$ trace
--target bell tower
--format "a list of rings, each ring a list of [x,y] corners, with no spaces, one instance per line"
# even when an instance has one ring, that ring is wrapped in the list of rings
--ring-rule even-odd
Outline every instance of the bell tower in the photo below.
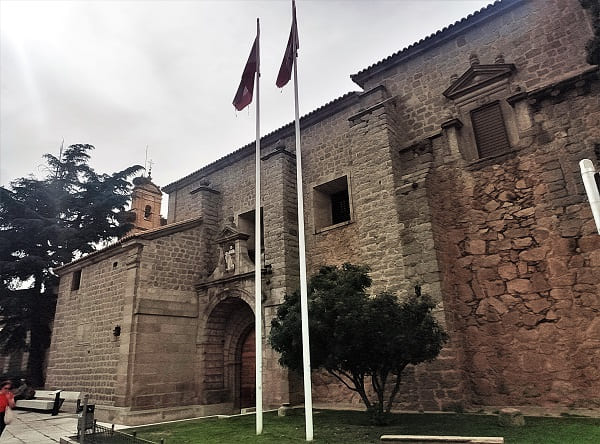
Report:
[[[134,187],[132,191],[132,198],[130,214],[132,214],[131,221],[134,226],[128,234],[133,234],[160,227],[161,225],[161,218],[160,214],[162,197],[162,193],[159,187],[152,182],[150,177],[145,177],[141,176],[133,179]]]

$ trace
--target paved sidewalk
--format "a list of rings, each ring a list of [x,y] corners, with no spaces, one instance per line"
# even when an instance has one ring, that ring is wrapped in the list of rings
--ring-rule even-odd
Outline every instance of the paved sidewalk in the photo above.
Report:
[[[37,444],[58,443],[61,437],[71,436],[76,434],[77,426],[77,415],[73,413],[60,413],[56,416],[52,416],[48,413],[41,413],[19,410],[14,410],[15,416],[15,420],[9,425],[5,429],[0,438],[0,443],[5,444]]]

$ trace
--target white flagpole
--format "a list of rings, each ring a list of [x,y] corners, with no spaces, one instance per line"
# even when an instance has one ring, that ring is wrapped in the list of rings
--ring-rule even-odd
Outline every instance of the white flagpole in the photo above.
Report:
[[[261,254],[260,193],[261,176],[260,173],[260,109],[259,102],[260,92],[259,88],[260,70],[260,35],[259,20],[257,17],[257,41],[256,56],[257,60],[256,75],[256,132],[255,177],[255,322],[256,386],[256,434],[259,435],[263,433],[263,411],[262,380],[262,303],[261,280],[261,271],[262,267],[261,258]]]
[[[596,173],[593,162],[589,159],[583,159],[579,163],[584,186],[592,212],[597,229],[599,235],[600,233],[600,191],[599,186],[596,182]]]
[[[313,441],[312,389],[311,381],[310,350],[308,316],[307,287],[305,246],[304,213],[303,197],[302,174],[302,168],[299,115],[297,70],[297,59],[296,42],[294,41],[292,47],[294,51],[293,71],[294,75],[295,119],[295,136],[297,171],[297,190],[299,245],[300,271],[301,309],[302,340],[303,352],[303,371],[305,412],[306,441]],[[296,33],[293,33],[293,38],[296,39]]]

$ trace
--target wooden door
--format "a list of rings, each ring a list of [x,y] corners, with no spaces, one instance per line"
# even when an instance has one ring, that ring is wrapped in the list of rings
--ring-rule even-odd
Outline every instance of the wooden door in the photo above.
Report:
[[[242,408],[255,407],[255,392],[256,388],[255,383],[255,333],[253,329],[248,334],[242,345],[241,360],[241,380],[240,387],[241,391],[240,396],[240,407]]]

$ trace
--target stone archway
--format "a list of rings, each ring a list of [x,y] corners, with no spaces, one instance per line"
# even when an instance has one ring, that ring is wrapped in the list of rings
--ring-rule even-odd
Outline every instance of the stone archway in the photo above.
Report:
[[[201,341],[203,345],[200,358],[203,378],[200,389],[200,398],[203,404],[229,404],[232,410],[237,410],[241,408],[241,389],[243,365],[242,361],[243,349],[248,355],[248,337],[254,334],[254,313],[248,304],[242,299],[235,297],[226,297],[214,306],[207,318]],[[244,390],[249,391],[247,385]]]

